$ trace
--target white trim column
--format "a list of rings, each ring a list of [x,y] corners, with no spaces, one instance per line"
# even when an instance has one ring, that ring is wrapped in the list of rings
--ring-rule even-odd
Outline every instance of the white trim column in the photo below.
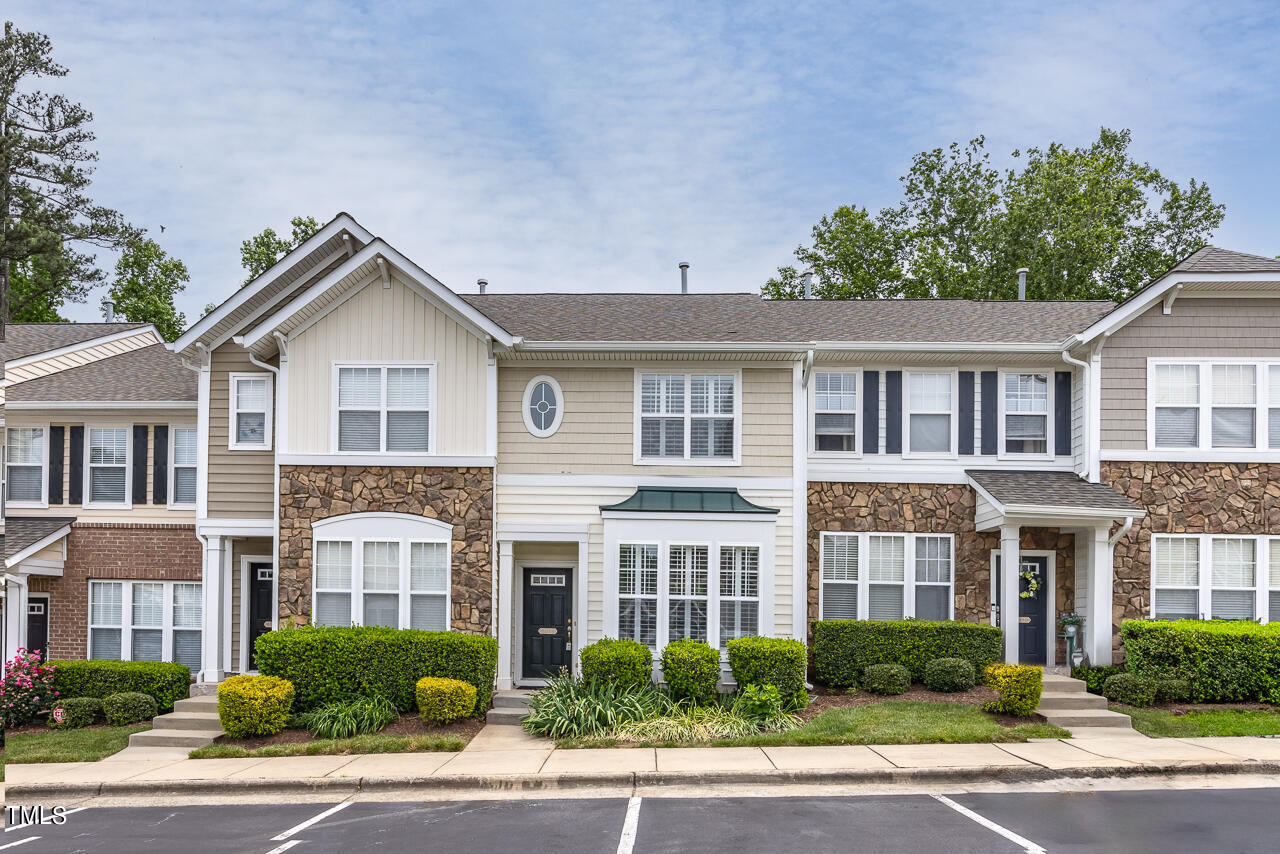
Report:
[[[19,648],[27,647],[27,618],[28,590],[25,578],[7,573],[4,578],[5,582],[4,613],[4,657],[6,661],[14,656]]]
[[[1100,526],[1092,529],[1091,533],[1077,539],[1089,542],[1089,579],[1087,593],[1087,610],[1084,636],[1085,650],[1092,666],[1106,666],[1112,664],[1112,632],[1114,589],[1113,548],[1109,541],[1110,526]]]
[[[207,536],[202,575],[203,619],[202,638],[202,666],[199,682],[221,682],[225,675],[223,656],[223,636],[225,623],[223,609],[226,596],[223,581],[223,571],[226,561],[225,556],[229,550],[229,541],[218,535]]]
[[[513,540],[499,540],[498,545],[498,639],[499,647],[496,686],[498,690],[511,690],[513,686],[513,646],[512,627],[514,603],[513,598],[514,555]]]
[[[1019,662],[1019,584],[1020,552],[1020,527],[1015,525],[1005,525],[1000,528],[1001,541],[1000,606],[1000,623],[1004,638],[1005,662],[1015,664]]]

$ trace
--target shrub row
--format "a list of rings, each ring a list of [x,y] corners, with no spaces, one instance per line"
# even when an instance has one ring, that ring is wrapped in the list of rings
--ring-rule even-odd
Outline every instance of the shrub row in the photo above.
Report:
[[[1102,696],[1105,683],[1112,676],[1127,672],[1123,664],[1113,666],[1090,666],[1072,667],[1071,676],[1084,681],[1088,692]]]
[[[817,682],[834,687],[850,687],[859,684],[865,670],[874,664],[898,664],[906,668],[914,680],[923,680],[928,662],[942,658],[959,658],[970,662],[976,674],[983,672],[987,666],[1000,660],[1002,652],[1001,630],[993,626],[955,621],[813,621],[813,661]]]
[[[49,663],[56,666],[54,673],[54,687],[61,698],[87,697],[104,699],[113,694],[126,693],[146,694],[154,699],[160,712],[171,711],[175,702],[188,696],[191,682],[191,673],[185,665],[171,662],[140,662],[105,660],[67,660]]]
[[[1280,704],[1280,623],[1258,624],[1241,621],[1190,621],[1127,620],[1121,628],[1129,673],[1150,680],[1175,679],[1187,682],[1190,700],[1196,702],[1260,701]]]
[[[101,720],[113,726],[126,726],[150,720],[158,714],[158,704],[153,696],[137,692],[121,692],[102,699],[94,697],[74,697],[60,700],[52,705],[48,726],[55,729],[75,729],[89,726]]]
[[[295,708],[302,713],[326,704],[375,696],[386,697],[402,712],[413,710],[417,705],[416,685],[424,677],[452,678],[473,685],[477,692],[472,714],[483,715],[490,704],[496,672],[497,642],[492,636],[371,627],[304,627],[268,632],[255,641],[255,655],[261,673],[276,676],[293,683]]]

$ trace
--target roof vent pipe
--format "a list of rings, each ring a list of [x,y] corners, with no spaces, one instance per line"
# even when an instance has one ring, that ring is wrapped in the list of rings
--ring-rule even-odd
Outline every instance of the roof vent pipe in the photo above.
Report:
[[[1024,267],[1017,270],[1018,280],[1018,301],[1026,301],[1026,280],[1029,269]]]
[[[477,282],[479,293],[482,295],[486,293],[487,286],[488,284],[488,280],[484,278],[478,278]]]
[[[677,263],[681,271],[681,294],[688,294],[688,270],[690,266],[689,262],[685,261],[682,261]]]
[[[103,300],[103,315],[106,323],[111,323],[115,322],[115,303],[111,300]]]
[[[812,280],[813,274],[812,270],[806,270],[801,273],[801,275],[803,282],[803,298],[806,300],[812,299]]]

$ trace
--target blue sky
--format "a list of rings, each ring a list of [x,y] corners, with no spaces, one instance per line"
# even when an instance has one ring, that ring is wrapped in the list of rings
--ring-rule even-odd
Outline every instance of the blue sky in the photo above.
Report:
[[[659,291],[678,287],[677,260],[691,261],[690,285],[697,290],[755,290],[807,235],[816,219],[840,204],[889,205],[914,152],[985,134],[998,163],[1014,147],[1092,141],[1100,125],[1133,129],[1134,152],[1178,180],[1204,178],[1229,212],[1213,242],[1244,251],[1279,254],[1280,16],[1275,3],[729,3],[138,3],[8,0],[4,17],[53,37],[56,58],[72,71],[59,87],[93,111],[101,159],[93,192],[100,202],[118,208],[189,265],[193,281],[179,303],[191,319],[240,282],[238,243],[267,225],[285,230],[289,216],[307,212],[323,220],[344,209],[458,291],[473,290],[476,277],[488,277],[494,291],[582,290]],[[71,308],[74,319],[92,318],[97,308]]]

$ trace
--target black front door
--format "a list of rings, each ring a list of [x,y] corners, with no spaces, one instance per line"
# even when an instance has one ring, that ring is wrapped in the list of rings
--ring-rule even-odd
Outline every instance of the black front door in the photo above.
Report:
[[[261,635],[271,630],[274,600],[273,589],[274,570],[271,564],[263,563],[249,564],[249,629],[248,638],[250,654],[250,669],[256,669],[256,653],[254,649],[254,641]]]
[[[1044,556],[1021,556],[1022,573],[1020,577],[1017,626],[1019,642],[1019,662],[1029,664],[1045,664],[1047,660],[1046,649],[1047,627],[1047,598],[1054,595],[1049,586],[1048,558]],[[1004,618],[1005,609],[1001,600],[1003,586],[1001,582],[1001,569],[997,557],[996,599],[1001,608],[1001,625],[1006,626]],[[1039,586],[1034,595],[1026,597],[1020,596],[1030,591],[1030,582],[1026,577],[1029,573],[1039,578]]]
[[[48,650],[48,620],[49,598],[45,596],[31,596],[28,601],[27,649],[35,651],[39,651],[42,659],[47,661],[49,657]]]
[[[523,578],[524,582],[522,669],[524,678],[543,678],[554,675],[562,667],[570,667],[572,660],[571,638],[569,632],[572,597],[572,571],[568,569],[541,569],[525,568]]]

